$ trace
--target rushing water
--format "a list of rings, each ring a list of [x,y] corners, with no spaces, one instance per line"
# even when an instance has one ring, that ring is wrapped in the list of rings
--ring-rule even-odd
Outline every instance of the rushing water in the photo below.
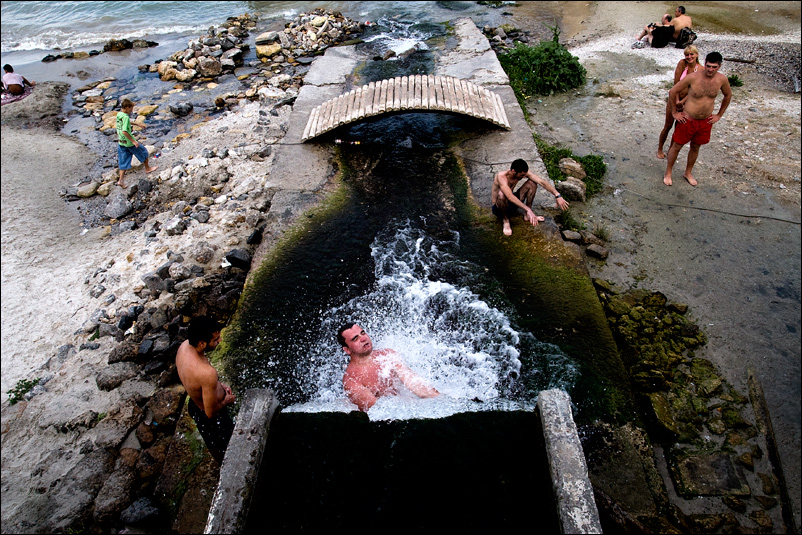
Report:
[[[346,399],[341,380],[348,358],[336,341],[336,331],[347,320],[360,324],[372,336],[375,347],[393,347],[413,370],[428,380],[443,394],[436,399],[419,399],[401,387],[401,396],[381,398],[368,414],[374,420],[444,417],[459,412],[533,409],[539,390],[555,387],[571,390],[578,374],[576,366],[557,346],[538,341],[534,335],[517,329],[517,312],[505,293],[504,282],[485,269],[482,250],[470,236],[470,218],[466,216],[467,184],[447,146],[470,130],[480,133],[485,126],[471,118],[436,114],[412,113],[371,120],[336,134],[359,145],[341,145],[339,153],[349,171],[346,183],[349,199],[338,213],[312,220],[304,234],[267,269],[268,275],[256,279],[239,313],[242,330],[234,337],[228,356],[229,374],[242,380],[240,387],[253,386],[273,388],[288,412],[351,411],[355,407]]]

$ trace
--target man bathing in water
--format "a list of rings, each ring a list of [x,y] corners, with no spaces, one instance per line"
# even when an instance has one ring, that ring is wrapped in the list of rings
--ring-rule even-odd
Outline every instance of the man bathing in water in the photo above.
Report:
[[[440,394],[437,390],[429,385],[402,362],[398,354],[393,349],[382,349],[374,350],[372,340],[358,324],[348,323],[338,331],[337,339],[350,359],[343,378],[343,383],[348,399],[356,405],[361,411],[366,412],[383,396],[398,394],[395,382],[396,378],[411,391],[421,398],[432,398]]]
[[[531,208],[539,184],[555,196],[556,202],[560,209],[565,211],[570,205],[551,184],[530,171],[527,163],[521,159],[513,161],[509,170],[500,172],[494,177],[491,194],[492,213],[502,222],[504,235],[510,236],[512,232],[510,221],[510,217],[517,214],[518,208],[524,209],[524,220],[530,222],[534,227],[540,221],[545,221],[543,216],[535,216]],[[518,190],[513,191],[520,181],[524,181]]]
[[[683,176],[693,187],[698,184],[691,173],[697,158],[701,145],[709,143],[713,124],[718,122],[729,105],[732,95],[730,85],[726,76],[718,72],[723,60],[719,52],[712,52],[706,56],[704,69],[690,74],[673,86],[669,93],[669,105],[671,114],[677,122],[667,158],[667,166],[663,181],[667,186],[672,186],[672,170],[682,147],[690,141],[691,145],[688,154],[686,168]],[[688,90],[688,95],[682,111],[677,113],[676,106],[677,95],[684,90]],[[719,91],[724,95],[718,113],[713,114],[715,99]]]

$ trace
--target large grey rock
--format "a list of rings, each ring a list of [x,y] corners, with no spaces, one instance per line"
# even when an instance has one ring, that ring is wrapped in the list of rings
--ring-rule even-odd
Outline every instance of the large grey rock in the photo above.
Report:
[[[133,206],[128,199],[126,193],[119,192],[112,195],[104,211],[104,215],[113,219],[119,219],[132,212]]]
[[[581,180],[573,177],[569,177],[565,180],[555,183],[555,187],[567,201],[574,201],[585,202],[586,198],[586,193],[587,185]]]
[[[136,376],[139,370],[139,365],[133,362],[118,362],[105,367],[96,377],[96,382],[99,389],[108,391],[113,389],[120,385],[123,381],[132,377]]]

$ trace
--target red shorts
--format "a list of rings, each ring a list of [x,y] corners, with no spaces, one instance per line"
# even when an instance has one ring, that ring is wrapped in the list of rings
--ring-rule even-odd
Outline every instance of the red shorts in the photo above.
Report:
[[[708,122],[709,117],[701,120],[689,117],[684,124],[676,120],[675,129],[672,140],[681,145],[685,145],[690,141],[696,144],[701,145],[709,143],[712,129],[712,124]]]

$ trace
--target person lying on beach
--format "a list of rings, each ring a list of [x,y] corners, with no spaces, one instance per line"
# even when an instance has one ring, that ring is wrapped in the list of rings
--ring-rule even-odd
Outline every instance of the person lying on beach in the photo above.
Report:
[[[632,48],[641,48],[645,47],[647,43],[653,48],[662,48],[666,46],[673,35],[674,29],[671,23],[672,17],[668,14],[664,14],[660,22],[647,25],[638,37]],[[645,36],[646,41],[643,40]]]
[[[23,94],[26,85],[31,87],[35,86],[35,82],[31,82],[19,74],[14,72],[13,67],[9,64],[3,65],[4,74],[2,80],[4,90],[13,95],[19,95]]]
[[[569,208],[569,204],[551,184],[530,171],[527,163],[521,159],[516,159],[511,165],[509,170],[500,172],[493,178],[491,204],[493,214],[501,221],[504,235],[510,236],[512,232],[510,218],[518,213],[519,208],[524,210],[524,220],[529,222],[535,227],[539,221],[545,221],[543,216],[535,216],[531,208],[539,185],[554,195],[558,207],[564,211]]]
[[[146,172],[151,173],[159,167],[149,165],[149,154],[146,148],[136,141],[132,135],[132,123],[130,119],[130,115],[133,111],[134,103],[128,99],[124,99],[121,105],[122,111],[117,113],[116,120],[116,127],[118,138],[118,147],[119,179],[117,184],[124,189],[126,188],[124,181],[124,175],[126,170],[131,169],[132,165],[132,156],[136,156],[139,161],[144,163]],[[135,123],[144,129],[145,124]]]
[[[350,359],[343,378],[344,388],[349,400],[357,406],[361,411],[366,412],[375,404],[380,397],[398,394],[396,379],[420,398],[433,398],[441,394],[405,365],[398,354],[392,349],[374,349],[371,337],[356,323],[348,323],[338,331],[337,339]]]

